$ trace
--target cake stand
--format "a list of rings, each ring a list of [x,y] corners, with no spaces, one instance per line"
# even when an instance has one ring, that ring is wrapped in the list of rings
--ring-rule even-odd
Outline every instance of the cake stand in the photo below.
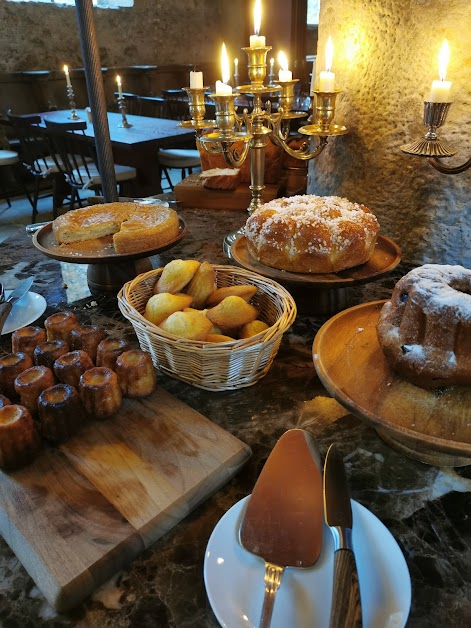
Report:
[[[380,278],[392,271],[399,263],[401,259],[400,249],[395,242],[385,236],[378,236],[375,248],[371,257],[367,263],[337,273],[319,274],[312,274],[296,273],[280,270],[263,265],[254,259],[248,251],[245,235],[240,235],[233,244],[230,251],[231,257],[236,263],[244,268],[275,280],[287,288],[295,300],[299,310],[304,313],[317,314],[333,314],[351,305],[352,288]]]
[[[471,387],[452,386],[438,390],[429,390],[418,387],[402,378],[389,367],[377,339],[376,327],[380,311],[386,301],[375,301],[345,310],[327,321],[317,333],[313,346],[313,360],[319,378],[329,393],[351,412],[363,420],[372,423],[379,435],[391,446],[406,455],[425,463],[440,466],[463,466],[471,464]]]
[[[33,243],[35,247],[48,257],[63,262],[82,264],[88,264],[87,273],[87,280],[90,291],[94,296],[104,293],[112,293],[117,294],[124,284],[138,275],[153,268],[148,256],[161,253],[171,248],[185,236],[187,230],[186,225],[182,218],[179,218],[179,233],[177,237],[161,246],[131,254],[117,254],[112,243],[112,236],[105,237],[74,244],[73,248],[59,245],[55,241],[52,229],[52,223],[46,224],[33,235]]]

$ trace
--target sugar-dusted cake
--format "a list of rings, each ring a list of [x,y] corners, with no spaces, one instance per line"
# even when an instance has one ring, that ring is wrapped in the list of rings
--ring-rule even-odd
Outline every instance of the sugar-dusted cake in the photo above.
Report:
[[[309,195],[299,195],[291,197],[276,199],[264,204],[247,219],[245,230],[248,250],[252,257],[264,265],[283,270],[302,273],[335,273],[367,262],[373,253],[379,228],[378,220],[364,205],[351,202],[344,198]]]
[[[413,383],[426,388],[436,388],[456,384],[471,385],[471,271],[461,266],[426,264],[409,272],[397,282],[390,300],[382,308],[377,328],[379,342],[388,361],[397,372]]]
[[[69,244],[112,235],[114,248],[118,254],[131,254],[156,248],[168,243],[177,237],[179,233],[179,222],[177,213],[173,209],[159,205],[144,205],[130,202],[100,204],[87,207],[68,212],[55,219],[52,226],[55,239],[58,244]]]

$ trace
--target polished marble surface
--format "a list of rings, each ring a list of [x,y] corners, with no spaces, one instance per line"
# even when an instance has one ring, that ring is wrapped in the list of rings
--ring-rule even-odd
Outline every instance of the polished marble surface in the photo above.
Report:
[[[279,352],[267,376],[253,387],[231,392],[213,393],[194,388],[165,376],[158,376],[161,386],[251,446],[254,456],[239,474],[85,602],[68,615],[59,615],[52,609],[6,544],[0,540],[0,623],[5,626],[32,626],[195,627],[212,628],[218,625],[206,597],[202,569],[206,545],[213,528],[224,513],[241,498],[250,493],[264,462],[276,441],[288,428],[299,427],[309,430],[317,438],[323,455],[331,442],[339,442],[344,457],[354,499],[367,507],[390,529],[405,555],[412,579],[412,606],[408,626],[415,628],[432,626],[449,627],[471,625],[471,534],[469,520],[471,509],[471,467],[437,468],[404,457],[387,446],[371,427],[350,415],[328,395],[316,376],[311,357],[313,337],[326,318],[302,313],[284,338]],[[86,283],[84,266],[66,265],[45,257],[33,248],[30,237],[21,230],[0,244],[0,278],[8,288],[14,287],[19,280],[31,274],[35,276],[33,290],[46,297],[48,308],[40,321],[58,309],[69,308],[74,310],[81,322],[103,324],[110,335],[120,334],[135,342],[133,329],[120,314],[113,296],[90,296]],[[177,257],[205,259],[215,263],[226,263],[221,247],[223,235],[241,225],[245,218],[244,212],[180,210],[188,225],[188,235],[178,246],[151,261],[157,266]],[[400,265],[390,276],[352,291],[352,303],[387,298],[395,282],[408,268]],[[1,339],[0,349],[7,352],[9,339],[8,335]]]

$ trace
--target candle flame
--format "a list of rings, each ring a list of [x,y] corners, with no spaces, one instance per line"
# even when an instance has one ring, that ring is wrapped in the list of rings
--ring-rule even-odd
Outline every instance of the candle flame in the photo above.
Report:
[[[116,77],[116,81],[118,85],[121,85],[121,79],[120,75],[117,75]]]
[[[255,35],[259,35],[261,24],[261,0],[255,0],[254,11],[254,33]]]
[[[329,36],[326,45],[325,51],[325,55],[326,71],[329,72],[331,71],[333,62],[334,48],[333,42],[331,36]]]
[[[288,60],[286,54],[282,51],[281,50],[278,54],[278,62],[281,68],[281,69],[286,71],[289,69],[288,66]]]
[[[446,77],[447,69],[450,56],[450,52],[448,42],[445,38],[440,49],[438,56],[438,64],[439,76],[440,80],[445,81]]]
[[[67,74],[68,74],[69,70],[68,71],[68,66],[66,65],[64,65],[63,68],[64,73]]]
[[[225,44],[223,42],[222,46],[221,57],[221,66],[222,78],[222,82],[226,84],[230,81],[230,70],[229,59],[226,50]]]

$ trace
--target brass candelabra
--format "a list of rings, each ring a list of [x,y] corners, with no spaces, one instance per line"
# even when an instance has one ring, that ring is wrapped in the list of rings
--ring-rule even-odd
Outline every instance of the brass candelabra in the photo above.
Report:
[[[67,95],[68,97],[71,114],[69,117],[70,120],[80,120],[80,116],[76,113],[76,108],[75,97],[72,85],[67,85]]]
[[[125,100],[124,96],[118,96],[117,100],[119,109],[121,113],[122,117],[121,121],[118,125],[118,127],[123,128],[131,128],[132,124],[128,122],[126,115],[126,107]]]
[[[294,89],[297,79],[264,85],[267,67],[266,59],[270,46],[243,48],[248,58],[248,71],[250,84],[237,86],[232,93],[225,95],[214,93],[209,94],[215,105],[215,121],[205,120],[205,93],[208,88],[183,88],[188,92],[191,120],[181,123],[185,126],[194,128],[203,149],[210,153],[222,153],[228,166],[238,168],[250,154],[251,199],[248,209],[249,215],[263,204],[265,153],[268,140],[280,147],[292,157],[302,160],[308,160],[318,157],[326,146],[329,137],[346,134],[349,130],[344,126],[333,124],[335,112],[335,101],[340,89],[332,92],[314,91],[315,102],[316,122],[300,127],[299,132],[307,137],[298,149],[291,148],[288,144],[291,123],[294,119],[307,117],[308,113],[293,110],[294,98]],[[235,99],[242,94],[253,94],[253,109],[250,113],[245,108],[241,116],[236,110]],[[244,231],[242,227],[237,231],[227,235],[224,241],[224,251],[230,257],[231,246]],[[270,100],[262,108],[262,94],[279,93],[279,105],[277,111],[272,111]],[[314,136],[319,137],[319,143],[314,149],[311,145]]]
[[[444,174],[457,174],[463,172],[471,167],[471,158],[461,165],[455,166],[447,166],[443,164],[442,159],[455,155],[458,151],[442,140],[438,138],[437,129],[443,125],[445,121],[452,103],[448,102],[434,102],[424,101],[424,110],[423,123],[427,128],[424,138],[403,146],[400,148],[404,153],[416,156],[426,157],[432,167]]]

